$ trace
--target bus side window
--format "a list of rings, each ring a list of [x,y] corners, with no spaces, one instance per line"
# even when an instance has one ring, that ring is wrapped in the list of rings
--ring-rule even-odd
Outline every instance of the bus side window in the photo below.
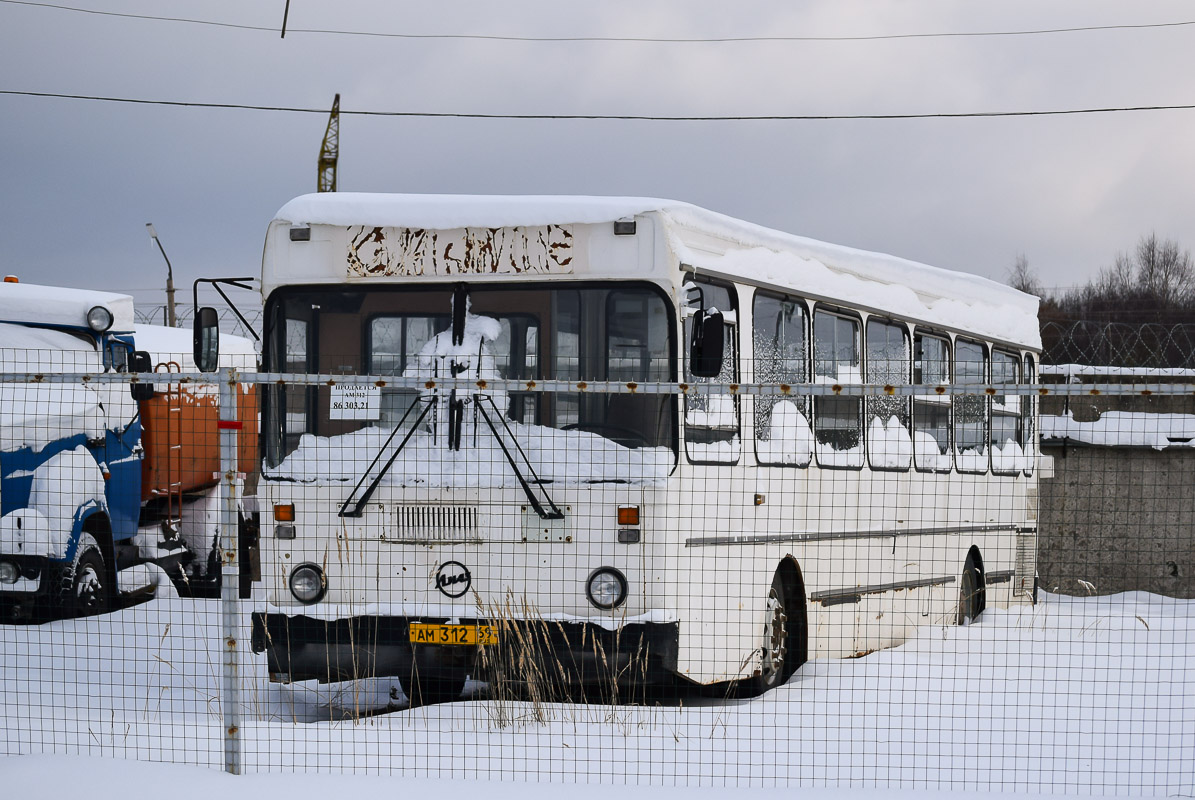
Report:
[[[857,396],[817,396],[814,401],[814,419],[816,450],[819,465],[835,467],[863,467],[862,398]],[[862,383],[860,348],[860,324],[858,320],[834,313],[819,310],[814,313],[814,381],[821,384]]]
[[[959,472],[982,473],[987,472],[987,455],[985,451],[988,439],[987,427],[988,417],[988,407],[987,396],[979,389],[985,382],[987,371],[987,355],[983,344],[958,338],[955,349],[955,373],[956,383],[962,385],[975,385],[978,394],[956,395],[953,399],[955,456]]]
[[[802,384],[808,382],[808,317],[804,306],[792,300],[757,292],[753,304],[754,381],[758,383]],[[757,396],[754,400],[754,418],[756,457],[759,464],[807,466],[812,458],[813,436],[809,421],[809,398],[802,396],[791,398]]]
[[[949,472],[952,462],[950,451],[950,426],[951,406],[949,397],[934,395],[918,395],[913,398],[914,447],[914,464],[919,471]],[[951,369],[949,342],[942,337],[918,333],[914,339],[914,368],[913,383],[920,385],[946,385],[950,383]]]
[[[308,373],[309,323],[305,320],[288,318],[285,324],[286,350],[284,370],[293,373]],[[292,387],[287,390],[286,432],[288,436],[297,436],[307,432],[308,403],[307,398],[309,391],[307,387]]]
[[[667,381],[673,374],[669,348],[669,308],[658,295],[641,292],[612,291],[606,298],[605,342],[606,380],[622,382]],[[609,398],[605,418],[609,437],[627,446],[670,446],[674,429],[675,403],[672,397],[659,394],[611,394]]]
[[[873,396],[866,399],[867,413],[867,443],[870,467],[874,469],[892,469],[907,470],[911,465],[913,447],[909,398],[899,396]],[[869,318],[866,330],[866,383],[895,386],[908,383],[911,361],[908,333],[903,325]]]
[[[308,432],[309,414],[314,387],[278,383],[266,388],[267,402],[276,410],[273,415],[274,427],[269,431],[266,446],[266,461],[271,466],[277,465],[296,448],[302,435]],[[291,303],[284,303],[280,311],[281,320],[269,333],[276,343],[270,368],[279,372],[303,374],[309,372],[309,350],[311,326],[308,320],[287,315],[287,312],[305,313],[300,303],[297,309],[285,308]]]
[[[992,471],[1001,474],[1018,474],[1026,467],[1025,444],[1025,421],[1022,417],[1022,404],[1019,396],[997,395],[993,397],[990,439]],[[992,357],[992,384],[1020,384],[1020,360],[1017,355],[994,350]]]
[[[1036,420],[1037,398],[1030,395],[1021,395],[1021,410],[1023,417],[1024,450],[1025,454],[1024,473],[1032,476],[1036,453]],[[1034,358],[1027,354],[1024,358],[1024,369],[1023,376],[1025,384],[1032,384],[1037,382],[1037,373]]]
[[[685,396],[685,427],[686,453],[690,461],[697,463],[736,463],[740,457],[739,402],[738,397],[727,394]],[[685,363],[685,380],[690,383],[736,383],[738,379],[736,335],[737,304],[734,289],[727,285],[698,280],[701,291],[703,310],[722,312],[725,318],[725,332],[722,369],[718,376],[711,378],[694,377],[690,371],[688,347],[683,347]],[[683,342],[690,342],[692,335],[693,315],[685,315]]]

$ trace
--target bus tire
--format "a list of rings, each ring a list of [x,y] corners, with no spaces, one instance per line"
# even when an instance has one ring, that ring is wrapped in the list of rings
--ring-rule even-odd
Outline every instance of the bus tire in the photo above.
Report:
[[[977,554],[973,548],[966,561],[960,580],[960,588],[957,612],[957,624],[963,626],[975,621],[981,614],[985,607],[985,587],[982,572]]]
[[[63,592],[62,603],[64,615],[82,617],[105,613],[109,608],[111,601],[111,589],[104,557],[97,542],[91,534],[82,533],[74,561],[64,573],[62,582]]]
[[[761,634],[761,642],[757,651],[760,655],[760,667],[756,675],[738,682],[736,694],[740,697],[754,697],[784,684],[799,665],[793,662],[799,655],[795,653],[794,643],[799,622],[793,614],[798,612],[785,587],[781,574],[778,570],[773,577],[766,598],[764,625]]]

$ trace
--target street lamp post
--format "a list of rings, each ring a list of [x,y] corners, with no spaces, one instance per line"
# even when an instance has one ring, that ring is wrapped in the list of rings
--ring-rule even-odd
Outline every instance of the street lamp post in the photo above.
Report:
[[[167,265],[168,273],[166,285],[167,305],[167,326],[176,328],[175,292],[173,281],[172,266],[156,233],[156,231],[152,223],[146,223],[146,227],[149,234],[154,243],[156,243]]]

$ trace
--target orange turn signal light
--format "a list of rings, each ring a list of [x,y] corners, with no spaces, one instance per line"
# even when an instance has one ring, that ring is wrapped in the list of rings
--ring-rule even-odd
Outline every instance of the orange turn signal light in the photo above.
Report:
[[[280,504],[273,507],[275,520],[281,522],[293,522],[295,518],[295,509],[293,504]]]
[[[640,523],[640,510],[638,506],[625,506],[618,507],[617,516],[619,526],[638,526]]]

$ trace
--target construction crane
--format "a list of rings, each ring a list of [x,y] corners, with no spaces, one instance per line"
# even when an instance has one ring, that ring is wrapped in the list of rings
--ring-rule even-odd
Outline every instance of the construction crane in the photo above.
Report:
[[[318,165],[318,192],[337,192],[337,175],[339,124],[339,105],[340,97],[338,92],[334,99],[320,153]]]

